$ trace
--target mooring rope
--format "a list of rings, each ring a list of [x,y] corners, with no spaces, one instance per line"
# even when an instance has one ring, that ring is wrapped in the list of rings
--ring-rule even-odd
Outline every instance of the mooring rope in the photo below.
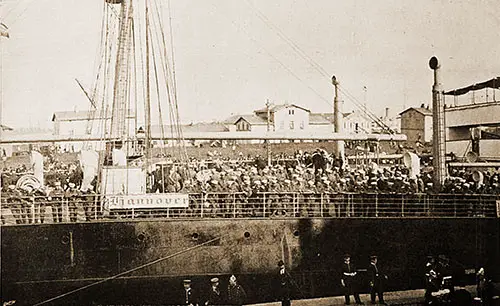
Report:
[[[42,305],[56,300],[75,293],[86,289],[106,282],[128,274],[141,269],[147,267],[165,260],[187,252],[191,251],[200,247],[211,243],[222,238],[222,236],[217,237],[197,245],[177,252],[150,262],[129,270],[120,273],[115,275],[96,282],[73,290],[59,295],[55,297],[49,299],[36,304],[34,306]]]

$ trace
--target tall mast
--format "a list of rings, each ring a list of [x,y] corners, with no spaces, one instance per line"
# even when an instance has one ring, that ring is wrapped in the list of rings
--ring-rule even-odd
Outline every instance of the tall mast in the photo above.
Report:
[[[113,101],[111,125],[111,138],[121,138],[123,141],[127,136],[126,120],[127,118],[127,103],[129,76],[128,70],[131,45],[131,37],[132,33],[131,29],[132,25],[133,13],[132,0],[125,0],[117,1],[115,0],[110,3],[121,3],[118,43],[115,71],[115,76],[113,94]]]
[[[266,144],[267,161],[267,165],[270,166],[271,166],[272,160],[271,153],[270,142],[269,140],[265,140]],[[267,118],[267,132],[271,131],[270,130],[270,102],[268,98],[266,102]]]
[[[145,21],[146,27],[145,31],[146,39],[145,49],[146,57],[146,90],[145,113],[145,143],[146,163],[146,167],[150,166],[149,165],[149,161],[151,157],[150,147],[151,137],[151,113],[150,80],[150,63],[149,48],[150,50],[149,41],[150,30],[149,27],[149,9],[148,0],[145,0]]]

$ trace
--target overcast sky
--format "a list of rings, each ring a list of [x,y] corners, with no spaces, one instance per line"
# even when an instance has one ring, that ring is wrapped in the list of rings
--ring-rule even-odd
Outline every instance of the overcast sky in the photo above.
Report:
[[[221,120],[233,114],[244,113],[263,107],[267,98],[276,104],[287,102],[297,104],[316,112],[330,112],[333,90],[329,77],[325,77],[306,59],[293,51],[299,49],[330,75],[336,75],[342,86],[375,113],[381,115],[384,107],[390,107],[393,116],[407,107],[431,102],[432,71],[428,67],[428,59],[435,54],[442,62],[443,89],[451,89],[486,80],[500,75],[500,40],[498,35],[500,20],[497,0],[458,1],[362,0],[349,1],[319,0],[171,0],[171,4],[180,116],[183,122]],[[1,38],[3,120],[6,125],[17,127],[51,127],[51,114],[56,111],[88,109],[89,103],[75,82],[76,77],[88,88],[95,79],[95,59],[98,48],[104,0],[3,0],[1,5],[0,20],[9,27],[10,39]],[[351,99],[344,97],[346,111],[353,108]],[[293,45],[282,39],[283,34],[292,41]]]

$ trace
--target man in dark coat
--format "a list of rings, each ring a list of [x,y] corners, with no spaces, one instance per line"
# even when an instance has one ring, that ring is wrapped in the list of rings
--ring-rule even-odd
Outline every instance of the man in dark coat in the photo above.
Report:
[[[211,288],[207,299],[205,303],[205,305],[224,305],[224,300],[221,293],[219,283],[219,279],[217,278],[212,278],[211,281]]]
[[[345,291],[345,304],[348,305],[350,304],[350,295],[354,295],[355,300],[357,304],[362,304],[357,288],[355,280],[356,274],[356,270],[354,266],[349,259],[351,259],[349,254],[344,255],[344,262],[342,266],[341,284]]]
[[[227,295],[227,304],[230,305],[239,305],[239,306],[243,305],[246,299],[246,293],[244,289],[237,281],[236,277],[233,275],[229,278],[229,282]]]
[[[286,270],[284,262],[281,259],[278,263],[279,270],[277,279],[278,285],[278,298],[281,302],[281,306],[290,306],[291,304],[291,279],[287,271]]]
[[[187,279],[183,281],[184,290],[183,295],[183,300],[182,305],[195,306],[199,306],[197,298],[191,287],[191,280]]]
[[[378,295],[379,303],[384,305],[386,304],[383,297],[383,288],[384,282],[386,278],[379,270],[377,264],[378,260],[377,256],[373,255],[370,258],[370,265],[368,270],[370,277],[370,288],[371,304],[375,304],[376,295]]]

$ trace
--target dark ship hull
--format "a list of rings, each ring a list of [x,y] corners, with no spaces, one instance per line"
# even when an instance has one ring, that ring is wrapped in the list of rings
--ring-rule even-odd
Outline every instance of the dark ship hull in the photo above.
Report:
[[[103,282],[50,302],[57,305],[122,304],[170,304],[181,303],[182,278],[192,278],[195,290],[206,290],[211,277],[218,276],[225,288],[229,275],[236,274],[247,291],[251,302],[272,301],[276,296],[273,283],[277,260],[283,259],[290,268],[295,283],[294,297],[300,298],[341,294],[339,267],[344,253],[351,253],[359,269],[367,267],[369,254],[378,253],[380,265],[389,277],[387,290],[400,290],[423,287],[423,268],[428,255],[444,254],[453,260],[457,277],[469,283],[474,283],[474,275],[464,275],[466,270],[484,266],[494,274],[499,274],[500,250],[500,218],[287,218],[265,219],[228,219],[218,218],[198,220],[176,218],[156,221],[124,221],[6,226],[2,226],[2,297],[4,301],[14,299],[20,304],[35,304],[101,280]],[[366,290],[368,286],[365,273],[361,271],[360,286]],[[125,272],[154,261],[157,262],[129,273]],[[122,272],[122,277],[105,280]],[[204,246],[196,246],[214,239]]]

